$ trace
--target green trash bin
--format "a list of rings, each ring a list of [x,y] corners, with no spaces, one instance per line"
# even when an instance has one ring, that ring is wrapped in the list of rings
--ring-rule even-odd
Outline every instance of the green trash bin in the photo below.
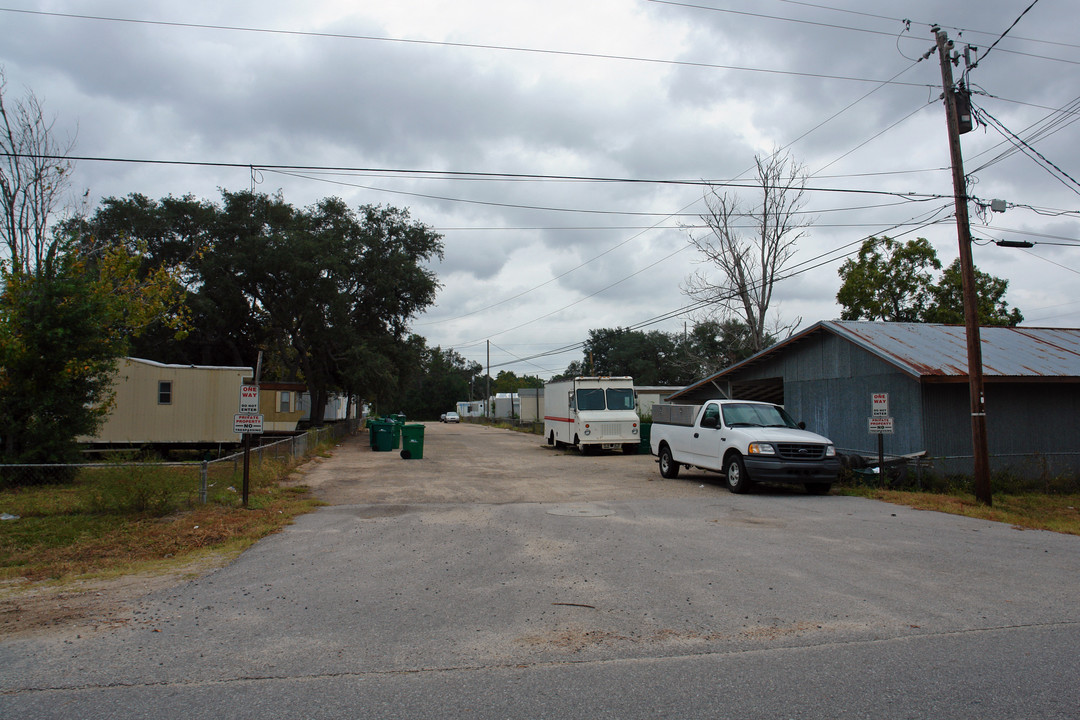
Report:
[[[373,438],[373,442],[372,446],[373,450],[380,452],[388,452],[397,447],[394,443],[394,432],[395,424],[378,421],[372,424],[371,430]]]
[[[398,450],[400,445],[402,424],[392,420],[386,424],[390,427],[391,437],[391,450]]]
[[[639,427],[640,431],[639,454],[651,454],[651,423],[641,423]]]
[[[408,424],[401,427],[402,439],[402,444],[401,457],[404,459],[423,459],[424,435],[424,430],[425,426],[422,424]]]

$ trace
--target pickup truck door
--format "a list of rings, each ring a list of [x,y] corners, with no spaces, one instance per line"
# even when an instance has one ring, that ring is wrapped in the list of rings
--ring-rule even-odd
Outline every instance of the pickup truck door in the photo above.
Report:
[[[718,403],[710,402],[705,405],[696,421],[691,433],[689,450],[695,464],[708,469],[719,469],[721,462],[719,456],[721,424],[720,419],[720,408]],[[717,424],[713,427],[702,427],[702,423],[707,418],[715,418]]]

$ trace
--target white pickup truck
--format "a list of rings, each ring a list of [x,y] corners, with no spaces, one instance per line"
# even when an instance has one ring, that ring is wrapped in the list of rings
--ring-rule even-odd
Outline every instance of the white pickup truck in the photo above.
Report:
[[[681,466],[694,467],[724,473],[729,490],[736,493],[746,492],[755,483],[801,483],[810,494],[828,493],[840,469],[834,445],[829,439],[807,431],[779,406],[763,402],[717,399],[698,405],[655,404],[652,408],[651,451],[657,458],[661,475],[666,478],[677,478]]]

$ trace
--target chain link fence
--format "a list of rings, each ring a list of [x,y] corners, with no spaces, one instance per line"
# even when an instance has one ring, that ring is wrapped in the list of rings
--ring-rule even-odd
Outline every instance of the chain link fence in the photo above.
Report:
[[[0,487],[61,484],[74,482],[83,487],[91,509],[121,508],[152,511],[160,506],[181,504],[206,503],[212,498],[227,498],[236,493],[243,474],[244,452],[240,451],[220,458],[183,462],[161,461],[157,462],[117,460],[101,462],[70,464],[0,464]],[[309,430],[305,433],[276,440],[264,436],[249,452],[249,473],[260,474],[270,465],[271,475],[312,454],[321,444],[336,443],[356,432],[360,421],[355,419]]]
[[[842,479],[854,484],[881,487],[936,491],[964,489],[973,484],[972,478],[974,459],[972,455],[932,456],[921,453],[898,456],[884,453],[884,466],[879,469],[876,452],[837,449],[843,469]],[[993,491],[1053,493],[1080,493],[1080,452],[1049,452],[1041,453],[991,454],[989,458],[991,471],[991,483]]]

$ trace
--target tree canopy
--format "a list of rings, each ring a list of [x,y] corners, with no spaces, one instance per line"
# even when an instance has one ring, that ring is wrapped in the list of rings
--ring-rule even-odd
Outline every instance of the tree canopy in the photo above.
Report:
[[[837,300],[843,308],[841,318],[845,320],[875,320],[893,322],[923,322],[953,324],[964,324],[964,315],[960,267],[958,258],[935,280],[933,272],[942,268],[933,246],[926,239],[918,238],[903,244],[891,238],[868,238],[862,245],[856,259],[847,259],[838,271],[842,281]],[[980,325],[1014,326],[1023,321],[1023,316],[1017,308],[1010,309],[1004,298],[1008,287],[1007,281],[976,270],[975,275]]]
[[[746,358],[755,353],[751,329],[740,320],[730,319],[724,321],[708,320],[696,324],[685,333],[648,332],[619,328],[590,329],[589,338],[584,342],[582,360],[571,363],[564,372],[552,379],[561,379],[582,375],[605,375],[632,376],[638,385],[679,386],[698,380]],[[764,341],[767,346],[775,343],[775,337],[767,334]]]
[[[338,198],[326,198],[307,208],[296,209],[279,195],[223,191],[220,205],[190,197],[151,200],[141,195],[106,199],[91,218],[74,224],[82,242],[89,247],[139,244],[147,249],[144,272],[178,263],[190,289],[191,333],[178,339],[159,327],[134,347],[135,355],[160,361],[251,366],[259,349],[266,353],[266,379],[295,379],[308,383],[316,423],[327,393],[332,390],[373,399],[395,395],[403,372],[402,357],[420,363],[420,353],[408,351],[408,321],[434,301],[439,284],[427,261],[442,257],[441,236],[411,219],[406,209],[366,205],[354,211]]]
[[[31,92],[24,101],[6,102],[4,79],[0,72],[0,237],[0,414],[0,463],[61,463],[78,459],[77,436],[94,434],[108,411],[115,361],[127,352],[133,341],[153,323],[173,333],[183,332],[187,320],[181,305],[182,289],[171,269],[163,266],[138,274],[145,248],[138,244],[91,250],[77,242],[68,231],[53,228],[59,198],[67,192],[70,164],[52,136],[52,126],[44,120],[41,107]],[[9,472],[4,473],[5,482],[42,481],[46,477],[39,473]]]

